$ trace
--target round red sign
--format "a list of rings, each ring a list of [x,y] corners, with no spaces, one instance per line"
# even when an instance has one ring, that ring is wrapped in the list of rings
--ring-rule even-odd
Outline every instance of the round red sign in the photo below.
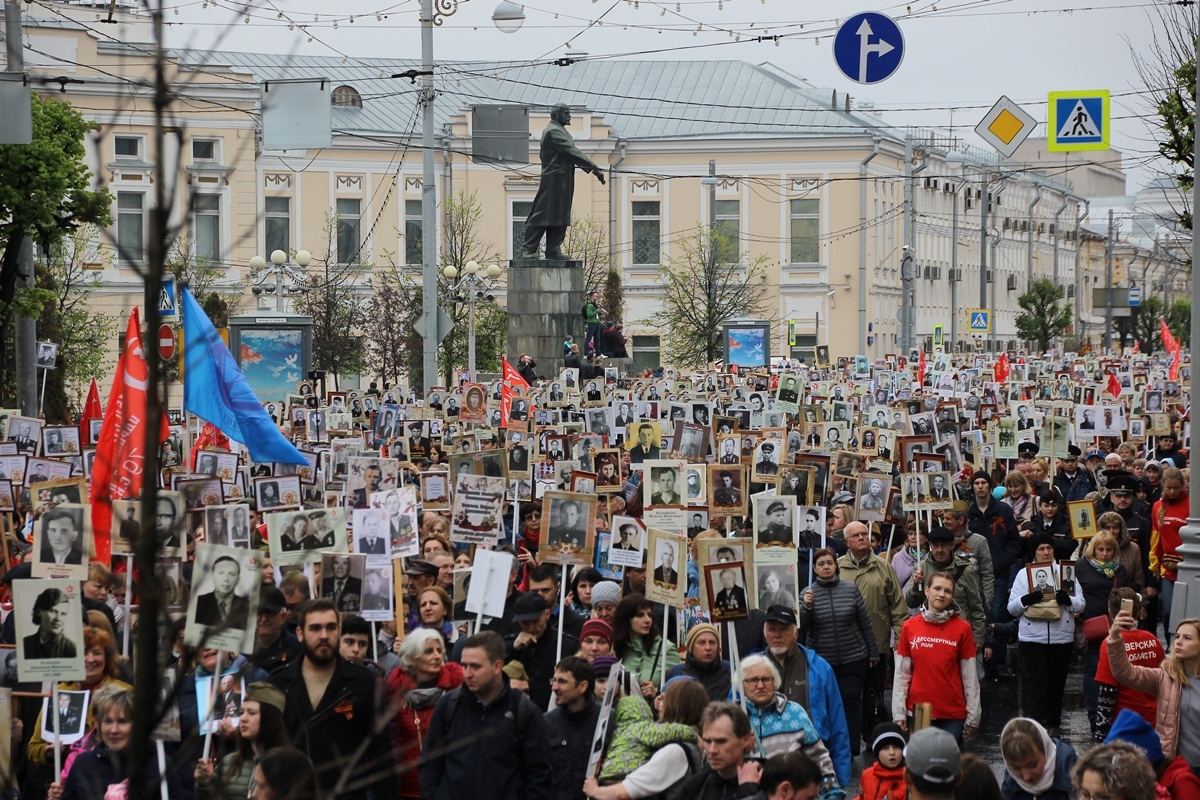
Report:
[[[158,334],[158,350],[160,357],[164,360],[169,360],[174,356],[176,348],[175,330],[169,324],[162,324],[159,329]]]

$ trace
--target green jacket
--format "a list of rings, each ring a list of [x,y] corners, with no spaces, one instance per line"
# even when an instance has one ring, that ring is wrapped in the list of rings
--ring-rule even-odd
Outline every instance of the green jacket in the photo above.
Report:
[[[865,601],[876,639],[877,648],[881,654],[886,654],[891,646],[892,634],[899,636],[901,626],[909,616],[901,584],[892,566],[875,553],[870,553],[864,562],[858,564],[848,552],[838,560],[841,579],[854,581]]]
[[[601,321],[599,314],[599,308],[597,303],[593,301],[588,301],[585,306],[587,324],[599,324]]]
[[[952,562],[944,567],[937,564],[928,557],[921,560],[917,566],[927,582],[930,575],[942,572],[950,573],[956,577],[955,601],[963,618],[971,625],[977,650],[981,652],[989,640],[987,622],[987,612],[984,608],[978,575],[972,557],[955,550]],[[912,580],[905,597],[908,608],[920,608],[925,602],[924,585]]]
[[[655,722],[649,703],[641,696],[630,696],[621,697],[617,702],[612,739],[604,756],[603,766],[598,777],[602,784],[607,785],[617,782],[648,762],[653,753],[665,745],[674,742],[697,742],[697,735],[694,727],[678,723]]]
[[[666,647],[666,667],[667,671],[681,662],[676,646],[669,640],[658,638],[647,652],[644,648],[644,639],[636,637],[629,642],[628,648],[621,662],[624,669],[634,675],[638,683],[649,681],[657,688],[661,688],[662,680],[661,664],[662,660],[662,648]]]

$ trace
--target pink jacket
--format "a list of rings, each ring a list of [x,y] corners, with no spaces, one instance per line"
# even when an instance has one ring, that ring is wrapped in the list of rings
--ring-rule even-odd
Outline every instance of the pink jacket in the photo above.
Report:
[[[1165,758],[1170,762],[1177,754],[1180,720],[1181,686],[1161,667],[1141,667],[1131,665],[1124,646],[1107,648],[1113,676],[1120,683],[1158,696],[1156,732],[1159,736]]]

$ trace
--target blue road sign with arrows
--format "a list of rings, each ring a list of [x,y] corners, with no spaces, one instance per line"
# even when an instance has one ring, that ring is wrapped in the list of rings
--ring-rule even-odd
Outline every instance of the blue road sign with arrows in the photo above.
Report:
[[[903,36],[895,21],[885,15],[874,12],[864,12],[850,17],[839,28],[834,41],[834,55],[836,63],[841,72],[853,81],[863,84],[874,84],[887,79],[898,69],[903,59],[904,49]]]

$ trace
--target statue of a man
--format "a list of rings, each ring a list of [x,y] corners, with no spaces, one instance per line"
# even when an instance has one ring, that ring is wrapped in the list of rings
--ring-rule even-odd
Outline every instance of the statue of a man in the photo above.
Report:
[[[570,222],[574,185],[574,171],[576,167],[594,174],[603,185],[605,181],[602,169],[576,147],[573,137],[565,130],[571,119],[570,110],[566,104],[560,103],[552,106],[551,121],[543,131],[540,150],[541,168],[540,186],[534,200],[532,210],[526,221],[526,231],[522,249],[522,257],[535,259],[543,234],[546,238],[546,259],[563,259],[561,248]]]

